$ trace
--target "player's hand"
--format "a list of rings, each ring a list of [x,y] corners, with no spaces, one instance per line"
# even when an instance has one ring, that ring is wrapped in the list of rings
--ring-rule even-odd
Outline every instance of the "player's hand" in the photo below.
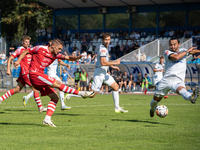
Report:
[[[191,47],[186,51],[189,52],[191,55],[192,53],[191,54],[192,50],[194,50],[198,47]]]
[[[112,66],[112,69],[119,71],[120,71],[119,67],[115,66]]]
[[[8,75],[12,75],[11,74],[10,70],[7,70],[6,74]]]
[[[14,62],[14,66],[17,68],[19,66],[20,62],[18,60]]]
[[[76,58],[79,59],[80,59],[84,56],[81,55]]]
[[[120,64],[121,59],[117,59],[115,62],[115,66],[116,65]]]

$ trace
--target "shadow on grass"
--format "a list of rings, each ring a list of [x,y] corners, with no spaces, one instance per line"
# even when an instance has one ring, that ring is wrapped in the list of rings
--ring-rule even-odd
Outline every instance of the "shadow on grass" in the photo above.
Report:
[[[18,123],[4,122],[0,122],[0,125],[28,125],[35,126],[39,126],[43,127],[45,125],[40,124],[30,123]]]
[[[74,116],[82,116],[86,114],[73,114],[61,113],[56,113],[53,115],[61,115]]]
[[[137,119],[133,120],[129,120],[115,119],[110,119],[113,121],[122,121],[135,122],[145,123],[156,124],[164,125],[175,126],[172,124],[162,123],[158,122],[148,121],[143,120],[145,121],[141,120],[135,120]]]

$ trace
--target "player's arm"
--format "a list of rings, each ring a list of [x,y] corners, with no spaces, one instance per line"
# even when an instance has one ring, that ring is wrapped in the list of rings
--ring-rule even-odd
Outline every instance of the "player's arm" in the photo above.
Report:
[[[190,54],[195,54],[200,53],[200,50],[193,49],[193,50],[188,53]]]
[[[66,64],[61,60],[60,59],[59,64],[70,68],[70,65]]]
[[[109,62],[111,61],[106,61],[106,57],[101,57],[100,59],[102,67],[103,66],[110,66],[110,67],[114,65],[119,65],[121,60],[122,59],[118,59],[115,61]]]
[[[119,67],[112,65],[110,67],[115,70],[120,71]]]
[[[6,71],[7,75],[11,75],[10,69],[10,65],[11,61],[15,58],[11,55],[8,59],[7,64],[7,73]]]
[[[29,54],[29,50],[25,50],[27,51],[22,52],[19,57],[17,61],[14,62],[14,66],[17,68],[19,65],[22,59],[28,54]]]
[[[188,55],[189,52],[189,55],[191,51],[197,47],[190,47],[188,50],[181,52],[177,54],[173,53],[169,55],[169,59],[172,60],[176,61],[182,58],[187,55]]]

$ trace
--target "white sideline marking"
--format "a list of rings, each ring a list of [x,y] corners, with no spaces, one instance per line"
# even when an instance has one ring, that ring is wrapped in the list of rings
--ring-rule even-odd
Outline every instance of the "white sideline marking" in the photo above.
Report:
[[[104,107],[113,106],[113,104],[109,104],[111,105],[87,105],[75,106],[71,106],[74,107]],[[172,105],[177,106],[183,106],[192,105],[190,106],[194,105],[192,106],[198,105],[199,107],[200,104],[168,104],[166,105],[170,105],[174,106]],[[131,105],[136,106],[140,106],[138,105],[142,106],[146,106],[150,104],[123,104],[123,106],[133,106]],[[14,106],[12,107],[0,107],[3,108],[26,108],[22,106]],[[25,106],[28,107],[37,107],[35,106]]]

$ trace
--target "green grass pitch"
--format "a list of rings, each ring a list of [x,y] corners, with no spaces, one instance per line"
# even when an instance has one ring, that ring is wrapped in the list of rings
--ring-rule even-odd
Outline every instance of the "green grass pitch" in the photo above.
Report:
[[[195,105],[185,100],[180,96],[171,96],[167,99],[163,100],[158,104],[163,104],[167,106],[169,110],[169,114],[164,118],[160,118],[156,115],[150,119],[149,112],[150,107],[149,104],[152,98],[152,95],[120,95],[120,105],[130,111],[126,114],[115,114],[112,95],[98,95],[92,99],[72,98],[68,100],[66,104],[72,107],[72,110],[60,111],[60,101],[58,104],[55,112],[52,117],[53,122],[58,128],[54,128],[47,126],[43,126],[42,123],[46,113],[39,114],[35,101],[32,97],[27,104],[27,107],[23,107],[22,102],[22,96],[26,93],[20,93],[13,96],[3,102],[0,106],[0,150],[9,149],[23,149],[36,150],[51,149],[60,150],[64,149],[93,150],[116,150],[120,149],[127,150],[152,150],[156,150],[160,149],[165,150],[200,150],[200,97]],[[42,97],[43,106],[47,107],[49,101],[49,97]]]

